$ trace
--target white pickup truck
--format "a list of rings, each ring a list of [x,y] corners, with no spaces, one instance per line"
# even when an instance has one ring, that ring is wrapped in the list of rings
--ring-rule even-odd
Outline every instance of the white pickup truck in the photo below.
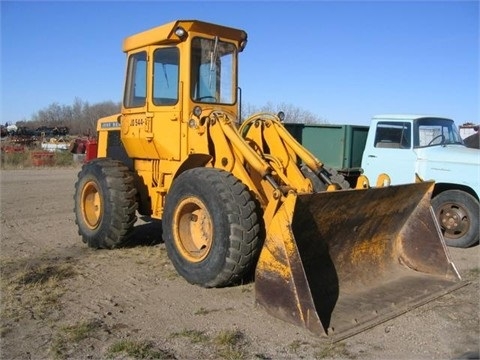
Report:
[[[480,149],[466,148],[453,120],[441,117],[420,115],[376,115],[372,120],[370,126],[317,124],[285,124],[286,129],[327,166],[336,170],[341,174],[354,186],[358,177],[363,172],[373,183],[380,173],[386,173],[390,176],[392,185],[402,184],[425,180],[435,180],[435,186],[431,203],[447,245],[455,247],[468,247],[478,243],[480,230],[479,217],[480,177]]]
[[[431,203],[445,238],[447,245],[457,247],[469,247],[479,241],[480,155],[480,150],[468,148],[464,145],[453,120],[439,117],[412,115],[377,115],[372,120],[366,142],[361,164],[365,175],[373,180],[382,172],[389,174],[392,185],[413,182],[420,180],[435,180],[435,186]]]

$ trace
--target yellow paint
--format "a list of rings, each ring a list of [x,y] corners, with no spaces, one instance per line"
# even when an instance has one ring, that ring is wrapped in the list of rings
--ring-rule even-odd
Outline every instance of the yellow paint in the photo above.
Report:
[[[100,196],[98,187],[96,181],[88,181],[82,189],[80,201],[83,216],[82,216],[85,221],[85,225],[87,225],[91,230],[96,229],[99,225],[102,217],[103,211],[103,205],[101,196]]]
[[[296,197],[294,194],[290,194],[285,200],[270,222],[267,230],[267,234],[263,249],[260,256],[259,265],[263,269],[276,273],[282,278],[287,279],[291,278],[291,265],[293,261],[297,261],[297,251],[294,237],[290,227],[292,219],[293,210],[295,205]]]
[[[353,242],[351,253],[351,262],[354,266],[362,263],[367,259],[372,263],[380,264],[384,262],[385,256],[387,252],[387,246],[391,240],[387,238],[374,238],[369,241]]]
[[[191,262],[200,262],[207,257],[212,247],[213,239],[213,229],[212,220],[209,213],[206,209],[205,205],[197,197],[185,197],[178,205],[174,214],[174,242],[177,249],[183,258]]]

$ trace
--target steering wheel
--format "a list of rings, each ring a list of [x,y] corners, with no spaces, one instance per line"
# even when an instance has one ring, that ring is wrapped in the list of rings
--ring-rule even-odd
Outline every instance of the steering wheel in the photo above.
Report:
[[[443,140],[439,143],[441,144],[445,142],[445,136],[442,134],[436,136],[428,143],[427,147],[428,146],[432,145],[433,142],[439,138],[440,138]]]
[[[196,98],[197,101],[202,101],[206,99],[213,99],[213,101],[207,101],[210,102],[217,102],[217,101],[216,97],[209,95],[205,96],[204,96]]]

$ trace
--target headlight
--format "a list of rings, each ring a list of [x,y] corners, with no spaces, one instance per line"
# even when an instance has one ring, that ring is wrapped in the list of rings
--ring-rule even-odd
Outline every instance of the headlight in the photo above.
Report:
[[[174,32],[179,38],[183,39],[186,35],[186,31],[181,27],[177,27]]]
[[[193,110],[193,114],[197,117],[199,117],[201,115],[202,111],[202,110],[200,106],[195,106]]]

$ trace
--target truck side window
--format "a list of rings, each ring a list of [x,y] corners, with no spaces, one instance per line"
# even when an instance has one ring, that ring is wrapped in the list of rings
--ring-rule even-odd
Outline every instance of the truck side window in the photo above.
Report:
[[[392,148],[407,149],[411,147],[411,124],[407,122],[404,123],[400,122],[379,122],[377,125],[375,140],[375,147],[380,148]]]
[[[155,50],[154,54],[153,75],[153,103],[156,105],[173,105],[177,103],[178,99],[179,64],[179,53],[178,49],[173,47],[174,48],[162,48]]]
[[[133,54],[129,56],[127,70],[127,76],[124,100],[124,108],[142,107],[145,106],[146,101],[147,87],[147,56],[146,52],[138,52],[140,53]]]

